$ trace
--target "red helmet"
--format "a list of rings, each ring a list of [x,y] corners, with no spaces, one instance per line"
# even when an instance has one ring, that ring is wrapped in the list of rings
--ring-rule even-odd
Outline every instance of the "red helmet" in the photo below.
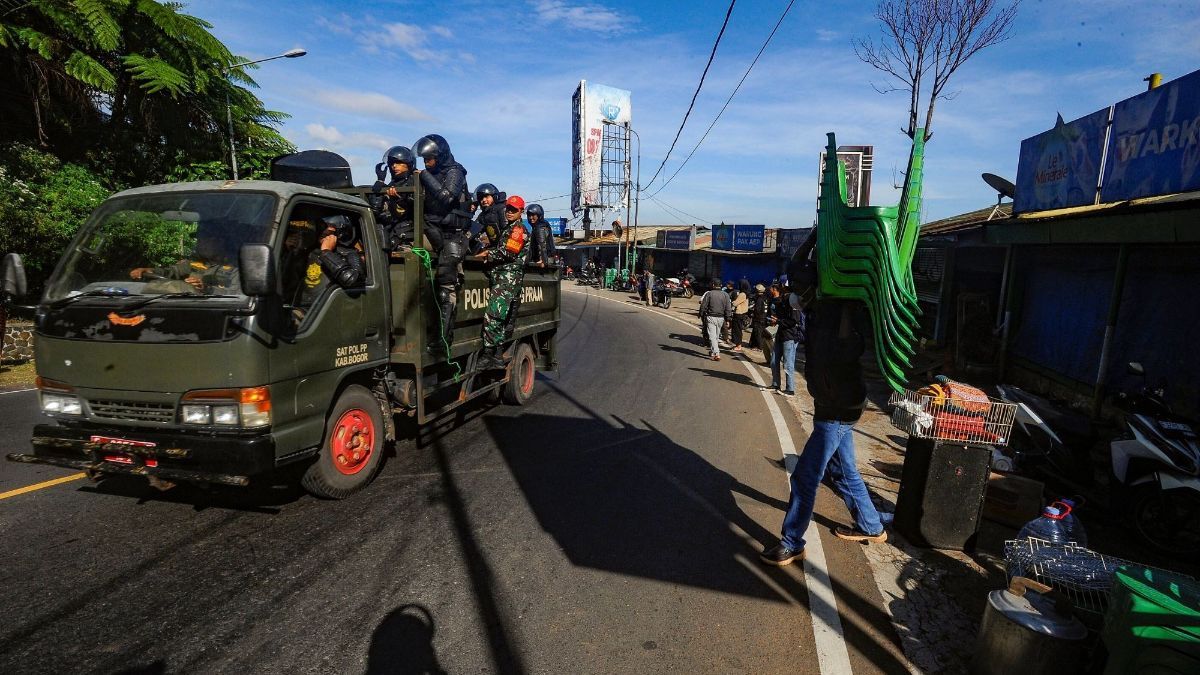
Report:
[[[513,208],[520,211],[523,211],[525,207],[525,203],[522,197],[516,195],[508,197],[505,203],[507,208]]]

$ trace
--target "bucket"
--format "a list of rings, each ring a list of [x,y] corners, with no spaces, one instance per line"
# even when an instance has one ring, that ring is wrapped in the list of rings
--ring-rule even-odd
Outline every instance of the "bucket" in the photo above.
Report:
[[[1068,675],[1079,671],[1082,664],[1087,635],[1087,628],[1069,613],[1069,605],[1053,594],[1050,587],[1023,577],[1015,577],[1007,589],[990,592],[984,614],[974,657],[970,666],[970,672],[982,675],[1019,673],[1023,675]]]

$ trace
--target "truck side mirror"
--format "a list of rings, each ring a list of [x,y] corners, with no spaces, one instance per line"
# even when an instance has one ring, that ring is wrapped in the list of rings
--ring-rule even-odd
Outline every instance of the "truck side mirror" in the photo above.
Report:
[[[6,295],[13,298],[23,298],[27,291],[27,280],[20,255],[13,253],[9,253],[0,260],[0,294]]]
[[[259,243],[250,243],[242,245],[239,251],[239,271],[242,290],[247,296],[267,296],[276,293],[276,274],[271,249],[268,245]]]
[[[1144,368],[1142,364],[1138,362],[1129,362],[1127,368],[1128,374],[1136,376],[1144,376],[1145,372]]]

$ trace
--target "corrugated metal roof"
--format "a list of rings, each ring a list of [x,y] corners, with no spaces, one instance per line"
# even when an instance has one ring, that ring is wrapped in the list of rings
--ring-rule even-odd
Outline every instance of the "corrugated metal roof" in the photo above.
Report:
[[[921,236],[949,233],[979,227],[988,222],[995,206],[993,205],[981,209],[923,224],[920,231]],[[995,216],[990,218],[991,222],[1008,219],[1011,215],[1012,203],[1004,203],[996,211]]]

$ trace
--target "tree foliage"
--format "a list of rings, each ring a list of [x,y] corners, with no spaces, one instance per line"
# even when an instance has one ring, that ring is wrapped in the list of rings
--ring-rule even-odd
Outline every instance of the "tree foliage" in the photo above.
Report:
[[[247,88],[257,86],[242,68],[228,69],[242,60],[210,33],[210,23],[182,12],[183,4],[150,0],[32,0],[0,14],[0,120],[0,142],[19,141],[46,150],[69,162],[105,169],[103,176],[117,184],[158,183],[184,164],[220,161],[228,147],[225,118],[228,101],[240,141],[271,148],[291,147],[273,128],[287,116],[267,109]]]
[[[913,138],[917,129],[923,89],[928,91],[924,128],[926,141],[932,136],[931,127],[936,100],[947,97],[944,90],[954,72],[978,51],[1009,39],[1020,0],[879,0],[876,11],[882,34],[878,41],[868,38],[855,40],[855,51],[862,61],[894,78],[900,85],[884,88],[880,91],[907,91],[910,96],[909,117],[906,133]]]
[[[77,164],[64,164],[50,154],[23,144],[10,144],[0,148],[0,253],[16,252],[22,255],[29,280],[31,297],[36,298],[46,278],[52,271],[61,253],[93,209],[109,196],[110,190],[88,169]]]

